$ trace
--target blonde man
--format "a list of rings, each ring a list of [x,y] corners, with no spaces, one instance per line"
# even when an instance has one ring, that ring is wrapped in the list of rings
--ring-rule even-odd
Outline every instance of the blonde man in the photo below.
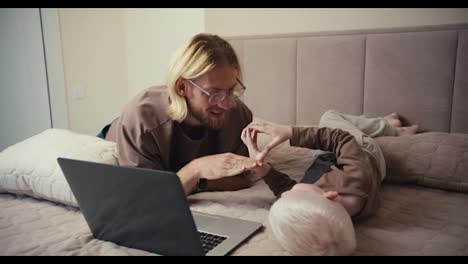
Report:
[[[175,55],[168,68],[166,87],[151,87],[141,92],[126,105],[121,115],[102,131],[100,136],[108,140],[116,142],[119,165],[142,167],[152,169],[175,171],[179,176],[186,194],[204,190],[238,190],[252,185],[252,173],[269,168],[248,157],[248,150],[239,137],[241,130],[252,121],[252,111],[238,98],[246,88],[242,82],[242,72],[236,53],[228,42],[218,36],[210,34],[196,34]]]
[[[248,147],[251,158],[262,161],[271,149],[287,140],[294,146],[322,150],[307,171],[299,184],[281,172],[268,173],[263,179],[279,199],[272,206],[269,217],[271,228],[281,245],[293,255],[350,255],[356,247],[354,230],[351,217],[355,219],[371,215],[377,210],[379,203],[378,193],[381,181],[385,178],[385,163],[382,152],[372,137],[385,136],[400,136],[416,134],[418,126],[403,127],[396,112],[382,118],[368,118],[363,115],[357,116],[342,114],[332,109],[323,114],[318,127],[295,127],[275,124],[267,121],[253,122],[243,130],[241,138]],[[261,151],[256,144],[256,133],[266,133],[273,137],[272,141]]]

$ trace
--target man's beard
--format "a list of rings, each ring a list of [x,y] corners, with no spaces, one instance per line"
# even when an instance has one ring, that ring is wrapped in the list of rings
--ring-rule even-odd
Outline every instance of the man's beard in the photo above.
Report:
[[[205,112],[203,109],[197,109],[189,103],[187,102],[190,113],[203,125],[209,128],[214,130],[218,130],[222,128],[224,125],[226,118],[227,120],[228,114],[230,112],[221,109],[218,107],[213,107]],[[208,112],[209,111],[214,109],[219,109],[219,110],[224,112],[224,114],[220,117],[211,116]]]

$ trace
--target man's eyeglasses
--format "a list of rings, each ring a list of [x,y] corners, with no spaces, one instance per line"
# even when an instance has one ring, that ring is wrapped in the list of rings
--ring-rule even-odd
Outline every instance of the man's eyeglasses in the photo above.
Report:
[[[236,77],[237,83],[234,88],[230,91],[224,91],[210,92],[201,87],[190,79],[187,79],[190,83],[199,89],[205,94],[209,97],[209,103],[214,105],[218,104],[222,102],[228,97],[232,98],[233,94],[234,96],[239,97],[243,94],[246,89],[246,86],[237,78]]]

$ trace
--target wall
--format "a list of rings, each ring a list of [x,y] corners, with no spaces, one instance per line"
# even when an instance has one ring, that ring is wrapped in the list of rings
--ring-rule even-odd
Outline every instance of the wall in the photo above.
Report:
[[[125,50],[125,43],[122,10],[116,9],[59,9],[65,77],[65,84],[67,93],[69,116],[69,128],[75,131],[92,135],[97,135],[102,127],[109,122],[119,114],[123,105],[127,100],[127,74]]]
[[[270,34],[300,32],[310,32],[334,30],[361,29],[415,26],[462,23],[468,23],[468,8],[451,9],[437,8],[275,8],[231,8],[206,8],[206,26],[207,32],[215,33],[224,36]]]
[[[150,86],[164,84],[166,67],[173,52],[192,35],[204,31],[204,9],[77,9],[59,9],[61,27],[65,80],[69,106],[69,129],[76,131],[93,135],[97,134],[103,126],[119,115],[126,102],[138,92]]]
[[[68,105],[69,128],[79,132],[95,135],[107,123],[119,115],[126,102],[138,92],[150,86],[164,84],[166,67],[173,52],[192,35],[201,32],[217,33],[223,36],[269,34],[280,33],[392,27],[458,23],[468,23],[468,9],[325,9],[298,8],[282,9],[254,8],[238,9],[211,8],[157,9],[70,9],[59,9],[65,77]]]
[[[177,8],[179,9],[168,8],[164,9],[126,9],[124,12],[124,25],[125,33],[128,82],[128,94],[129,98],[133,96],[140,91],[153,85],[165,84],[165,79],[166,67],[173,53],[193,35],[200,32],[204,32],[205,27],[204,20],[204,9],[198,8],[189,9]]]

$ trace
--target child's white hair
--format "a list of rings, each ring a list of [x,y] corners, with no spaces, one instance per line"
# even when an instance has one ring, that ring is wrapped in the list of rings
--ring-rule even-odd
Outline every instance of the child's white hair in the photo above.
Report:
[[[321,194],[316,192],[300,191],[294,191],[294,194],[283,196],[276,201],[270,209],[269,218],[270,225],[274,235],[283,248],[293,255],[326,255],[330,256],[339,255],[349,255],[354,252],[356,247],[355,230],[350,216],[342,205],[326,198]]]

